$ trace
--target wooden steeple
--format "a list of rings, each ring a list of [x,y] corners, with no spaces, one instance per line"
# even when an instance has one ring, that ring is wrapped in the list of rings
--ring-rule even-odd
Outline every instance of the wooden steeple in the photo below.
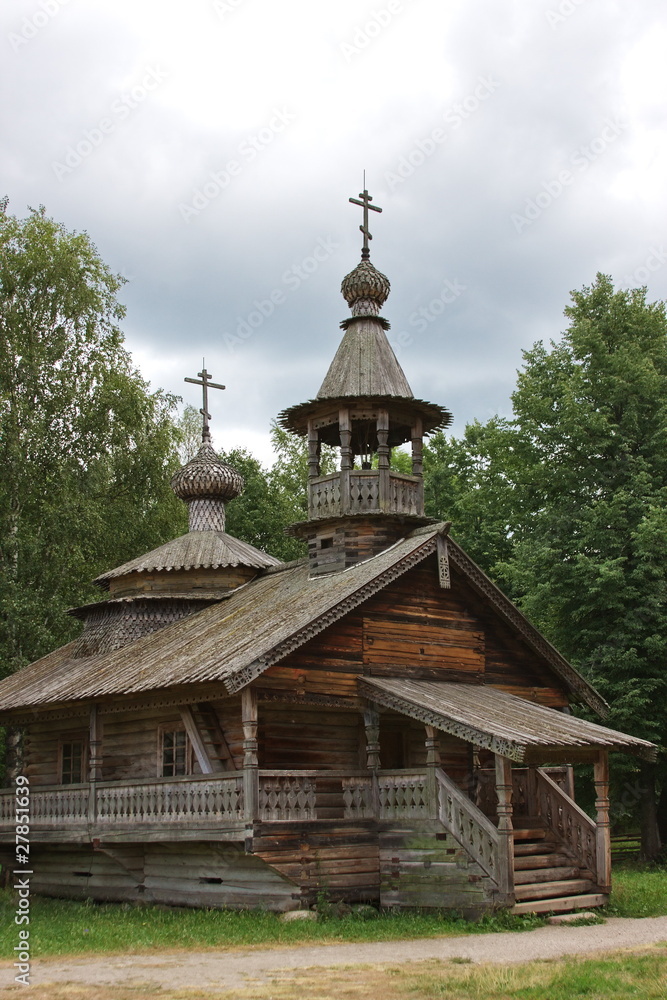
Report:
[[[424,513],[422,453],[423,435],[448,425],[452,417],[444,407],[416,399],[385,334],[390,325],[379,313],[390,292],[390,282],[369,260],[368,208],[379,211],[365,189],[353,203],[364,206],[362,261],[344,278],[340,289],[352,312],[341,324],[345,334],[315,399],[283,411],[280,416],[281,426],[309,438],[308,520],[292,526],[292,532],[308,540],[311,573],[315,575],[340,570],[382,551],[411,529],[429,522]],[[412,470],[410,475],[391,470],[391,449],[409,442],[412,447]],[[340,448],[340,469],[333,474],[321,476],[320,459],[322,443]]]

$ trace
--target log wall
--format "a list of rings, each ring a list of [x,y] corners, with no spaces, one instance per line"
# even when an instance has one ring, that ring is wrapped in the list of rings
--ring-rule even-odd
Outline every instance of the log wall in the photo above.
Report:
[[[181,906],[241,909],[264,908],[280,911],[296,908],[300,903],[300,889],[259,858],[245,853],[242,844],[178,843],[132,844],[70,847],[63,845],[35,848],[31,857],[34,873],[31,877],[31,891],[42,895],[76,899],[92,898],[98,901],[139,901]]]

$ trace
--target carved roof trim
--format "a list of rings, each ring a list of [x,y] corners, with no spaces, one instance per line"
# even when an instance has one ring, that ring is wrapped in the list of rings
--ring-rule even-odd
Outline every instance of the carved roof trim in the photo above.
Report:
[[[519,762],[524,761],[527,750],[543,750],[546,759],[550,750],[568,750],[575,758],[577,752],[591,747],[628,752],[649,760],[655,759],[657,748],[651,743],[519,697],[487,685],[474,685],[458,682],[367,677],[358,679],[358,687],[361,694],[383,706],[392,708],[450,734]]]

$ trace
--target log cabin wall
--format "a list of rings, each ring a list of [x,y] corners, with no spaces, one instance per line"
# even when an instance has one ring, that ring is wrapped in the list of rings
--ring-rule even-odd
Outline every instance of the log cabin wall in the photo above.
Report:
[[[89,729],[89,716],[87,712],[64,719],[37,720],[26,727],[23,743],[23,764],[22,773],[27,776],[32,786],[56,784],[60,782],[60,748],[62,740],[73,739],[82,739],[87,742]]]
[[[99,708],[102,766],[99,780],[118,781],[157,777],[158,771],[158,743],[160,726],[180,726],[183,722],[178,708],[159,706],[138,709],[129,707],[126,711],[106,711],[103,702]],[[60,747],[63,741],[80,739],[87,745],[89,736],[89,713],[85,713],[61,719],[37,719],[26,726],[23,744],[24,772],[34,786],[59,784],[61,779],[60,766]],[[237,770],[243,766],[243,738],[240,696],[211,703]],[[191,769],[194,775],[202,772],[195,758]]]
[[[451,589],[440,588],[436,560],[434,556],[394,582],[261,675],[255,684],[270,698],[284,693],[356,699],[356,679],[360,675],[416,677],[490,684],[508,692],[555,708],[569,703],[565,687],[553,671],[492,612],[453,567]]]

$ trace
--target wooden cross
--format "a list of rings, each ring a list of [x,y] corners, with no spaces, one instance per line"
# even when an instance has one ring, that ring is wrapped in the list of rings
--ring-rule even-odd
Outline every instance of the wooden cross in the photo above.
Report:
[[[208,388],[214,388],[224,390],[226,386],[209,381],[213,377],[207,372],[203,360],[202,371],[198,375],[197,379],[185,377],[184,381],[194,384],[201,385],[203,389],[203,408],[199,409],[203,417],[202,438],[202,442],[210,442],[211,438],[208,421],[212,418],[208,410]]]
[[[368,260],[370,257],[368,242],[372,237],[368,227],[368,209],[381,213],[382,209],[370,203],[372,199],[365,187],[365,171],[364,173],[364,191],[359,194],[360,200],[350,197],[349,202],[363,207],[364,212],[363,217],[363,224],[359,227],[364,237],[364,242],[362,252],[362,260]]]

